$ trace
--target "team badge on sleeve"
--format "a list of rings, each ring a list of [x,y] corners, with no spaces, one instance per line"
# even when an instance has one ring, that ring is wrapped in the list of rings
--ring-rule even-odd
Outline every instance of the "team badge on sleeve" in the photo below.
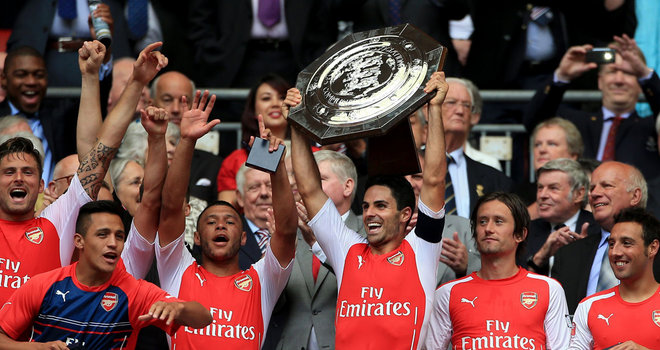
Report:
[[[114,309],[118,303],[118,295],[115,293],[110,292],[106,292],[101,301],[101,305],[104,310],[108,312]]]
[[[660,310],[654,310],[652,313],[652,317],[655,324],[659,327],[660,327]]]
[[[234,280],[234,283],[236,287],[240,290],[247,292],[251,290],[252,286],[252,278],[248,275],[243,275],[245,276],[241,276]]]
[[[387,258],[387,261],[391,264],[396,266],[400,266],[403,264],[404,260],[404,256],[403,252],[399,251],[397,253]]]
[[[44,235],[44,234],[43,230],[39,227],[33,227],[31,228],[30,228],[25,231],[25,235],[28,240],[29,241],[35,244],[39,244],[43,241]]]
[[[521,304],[527,309],[531,309],[536,306],[536,305],[538,301],[538,297],[537,293],[533,292],[522,292],[520,298]]]

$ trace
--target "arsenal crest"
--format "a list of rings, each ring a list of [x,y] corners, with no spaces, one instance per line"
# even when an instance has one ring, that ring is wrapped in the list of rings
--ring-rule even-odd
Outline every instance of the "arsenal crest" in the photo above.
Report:
[[[104,310],[108,312],[114,309],[118,303],[118,295],[115,293],[110,292],[106,292],[101,301],[101,305]]]
[[[400,251],[397,252],[397,253],[387,258],[387,261],[391,264],[397,266],[401,266],[404,261],[404,254]]]
[[[652,313],[652,318],[654,323],[659,327],[660,327],[660,310],[654,310]]]
[[[39,244],[43,241],[44,235],[44,234],[43,230],[39,227],[33,227],[26,230],[25,233],[27,240],[35,244]]]
[[[520,298],[521,304],[527,309],[531,309],[536,306],[536,305],[538,301],[538,297],[537,293],[533,292],[522,292]]]
[[[252,278],[248,275],[243,275],[234,280],[234,284],[238,289],[243,291],[248,292],[251,290],[252,286]]]

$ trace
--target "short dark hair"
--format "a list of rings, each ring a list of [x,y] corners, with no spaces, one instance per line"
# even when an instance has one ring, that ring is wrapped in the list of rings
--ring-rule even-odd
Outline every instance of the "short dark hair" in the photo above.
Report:
[[[396,201],[398,211],[400,211],[406,207],[410,207],[413,211],[415,207],[415,196],[411,185],[403,176],[385,175],[369,177],[366,184],[365,191],[371,187],[377,185],[386,187],[390,189],[392,195]]]
[[[28,46],[21,46],[16,48],[9,51],[5,59],[4,72],[6,75],[8,72],[9,66],[14,63],[12,62],[19,57],[26,56],[32,57],[36,57],[40,59],[45,63],[43,56],[39,51],[32,47]]]
[[[507,206],[511,213],[514,220],[514,236],[523,237],[523,229],[528,229],[531,221],[526,205],[522,201],[516,194],[504,192],[491,192],[479,198],[472,212],[470,219],[473,237],[476,239],[476,235],[477,217],[480,206],[487,202],[498,201]],[[527,237],[519,243],[516,252],[517,259],[521,259],[526,249]]]
[[[200,213],[197,219],[196,229],[199,231],[199,227],[200,225],[201,219],[204,213],[212,207],[217,206],[226,206],[232,209],[237,214],[240,219],[241,215],[239,211],[230,203],[226,201],[221,200],[217,200],[207,205],[205,209]],[[242,229],[242,222],[240,223],[241,227],[241,231]]]
[[[660,221],[647,211],[645,209],[637,207],[622,209],[615,217],[615,223],[633,222],[642,225],[642,237],[644,241],[644,246],[647,247],[655,240],[660,241]]]
[[[76,224],[76,233],[85,236],[91,224],[91,215],[97,213],[105,213],[114,214],[121,218],[123,209],[118,204],[113,201],[105,200],[101,200],[99,201],[94,201],[86,203],[80,208]]]
[[[257,116],[255,111],[256,95],[258,89],[262,84],[266,84],[273,88],[282,96],[286,96],[287,91],[292,86],[286,79],[276,74],[270,73],[260,78],[251,88],[247,97],[245,107],[241,119],[242,136],[241,137],[243,145],[247,145],[250,140],[250,136],[258,137],[259,133]]]
[[[17,155],[22,153],[30,155],[34,158],[37,163],[38,167],[39,175],[41,177],[43,170],[43,165],[41,161],[41,156],[38,150],[34,146],[34,145],[29,139],[21,137],[15,137],[6,141],[0,145],[0,161],[6,157],[13,154]]]

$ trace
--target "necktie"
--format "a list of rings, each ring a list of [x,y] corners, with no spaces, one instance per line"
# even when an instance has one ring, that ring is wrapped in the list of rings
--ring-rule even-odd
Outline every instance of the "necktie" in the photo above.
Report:
[[[320,262],[319,258],[315,255],[313,255],[313,259],[312,270],[314,281],[316,282],[320,268],[321,263]]]
[[[390,23],[390,25],[397,25],[401,24],[401,1],[403,0],[389,0],[388,3],[388,11]]]
[[[259,19],[265,27],[269,28],[273,26],[279,22],[281,18],[280,7],[280,0],[259,0],[258,7],[258,12],[257,14]]]
[[[127,9],[127,23],[131,38],[135,40],[139,39],[145,36],[147,32],[148,28],[148,0],[128,0]]]
[[[536,6],[531,9],[530,15],[530,19],[534,22],[541,26],[547,26],[552,19],[553,15],[549,7],[541,6]]]
[[[269,231],[266,229],[260,229],[255,232],[255,236],[257,240],[257,242],[262,254],[262,256],[264,255],[269,242],[270,236]]]
[[[554,226],[552,232],[554,232],[566,226],[565,224],[561,223],[562,224],[558,224]]]
[[[608,254],[607,249],[603,255],[603,257],[597,285],[596,292],[599,292],[613,287],[617,285],[618,281],[614,274],[609,262]],[[604,242],[607,244],[607,241]]]
[[[62,18],[66,20],[72,20],[77,17],[76,0],[58,0],[58,15]]]
[[[601,161],[615,160],[615,150],[616,134],[619,127],[623,119],[623,118],[617,115],[613,118],[607,138],[606,142]]]
[[[448,168],[446,174],[445,187],[445,212],[447,215],[454,214],[456,211],[455,195],[451,177]],[[449,164],[455,163],[455,160],[449,155],[447,155],[447,165],[449,169]]]

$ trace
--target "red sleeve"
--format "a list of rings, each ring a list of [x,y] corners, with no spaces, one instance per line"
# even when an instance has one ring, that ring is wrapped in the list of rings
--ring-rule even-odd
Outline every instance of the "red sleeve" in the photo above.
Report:
[[[155,285],[143,280],[137,280],[137,287],[135,290],[134,298],[129,301],[129,316],[131,324],[135,325],[136,330],[150,325],[154,325],[162,329],[172,336],[178,329],[180,325],[175,322],[168,326],[164,320],[152,320],[145,322],[138,320],[138,317],[148,313],[152,305],[158,301],[173,302],[181,302],[183,301],[172,296]]]
[[[34,319],[38,313],[47,290],[52,283],[50,278],[51,274],[45,275],[38,275],[28,281],[20,288],[16,290],[5,304],[0,309],[0,328],[11,338],[18,341],[24,333],[32,324]]]
[[[247,151],[244,149],[239,149],[232,152],[223,162],[217,176],[217,182],[218,192],[229,190],[236,190],[236,182],[235,178],[239,168],[247,161]]]

